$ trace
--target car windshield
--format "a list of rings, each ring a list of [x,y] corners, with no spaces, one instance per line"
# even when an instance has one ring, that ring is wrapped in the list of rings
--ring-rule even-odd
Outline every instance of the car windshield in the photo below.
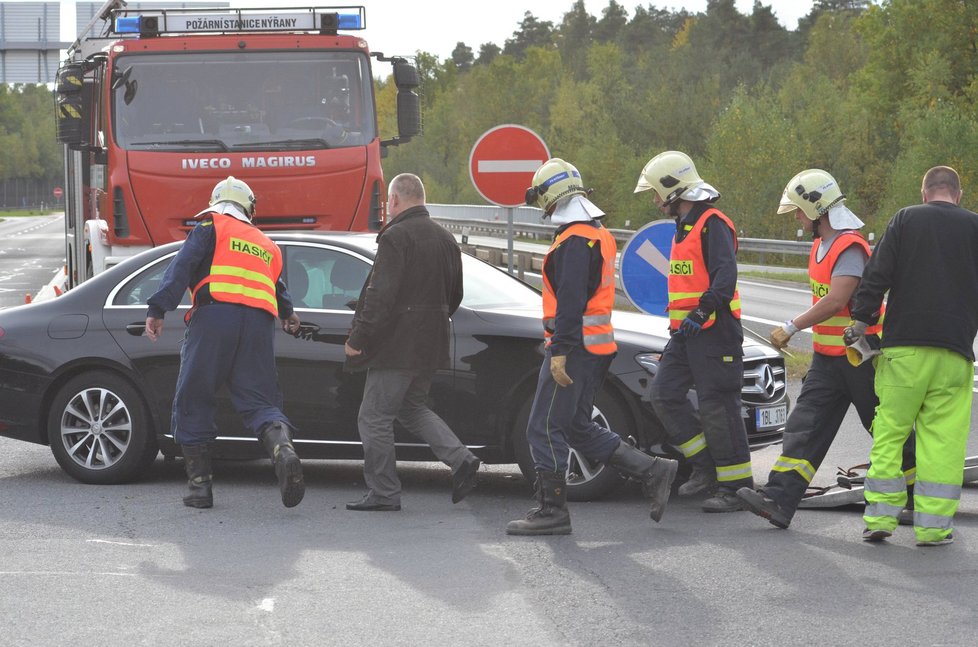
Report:
[[[116,58],[113,77],[114,138],[120,147],[131,150],[206,150],[210,151],[307,150],[367,145],[376,135],[368,58],[358,52],[265,51],[130,54]]]
[[[541,294],[528,285],[509,275],[504,271],[471,256],[463,254],[463,268],[464,294],[462,303],[465,307],[474,309],[511,308],[532,308],[538,310],[541,306]]]

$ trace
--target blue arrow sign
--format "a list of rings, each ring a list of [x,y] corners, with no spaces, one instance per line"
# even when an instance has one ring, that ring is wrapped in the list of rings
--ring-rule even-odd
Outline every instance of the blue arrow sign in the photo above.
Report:
[[[646,313],[658,316],[666,316],[668,300],[667,278],[669,271],[669,259],[676,229],[675,220],[656,220],[640,228],[625,244],[621,252],[619,271],[622,287],[626,295],[633,305]]]

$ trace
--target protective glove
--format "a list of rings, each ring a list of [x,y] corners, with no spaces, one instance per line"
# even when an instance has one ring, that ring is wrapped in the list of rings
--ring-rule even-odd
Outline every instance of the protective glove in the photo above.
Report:
[[[573,382],[573,381],[566,372],[566,356],[551,356],[550,365],[550,369],[552,376],[556,383],[562,387],[570,386]]]
[[[865,337],[865,332],[868,326],[866,323],[859,321],[853,320],[849,327],[845,328],[843,335],[843,340],[846,346],[852,346],[858,343],[860,339]]]
[[[782,350],[787,347],[789,341],[793,334],[798,333],[798,329],[794,324],[792,320],[788,320],[778,327],[772,330],[769,338],[771,342],[777,349]]]
[[[709,318],[709,314],[704,311],[700,308],[695,308],[680,324],[679,329],[679,333],[688,338],[696,336],[701,331],[702,327]]]

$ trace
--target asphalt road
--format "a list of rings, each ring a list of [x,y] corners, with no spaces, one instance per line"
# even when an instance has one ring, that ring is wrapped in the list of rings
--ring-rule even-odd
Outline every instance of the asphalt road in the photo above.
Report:
[[[644,500],[627,486],[611,500],[571,506],[574,534],[565,537],[519,538],[504,535],[504,525],[530,507],[526,486],[513,467],[483,468],[481,485],[463,503],[451,505],[449,471],[439,464],[401,464],[404,510],[399,513],[354,513],[342,506],[363,493],[359,463],[307,461],[307,498],[293,510],[281,506],[270,467],[264,462],[218,463],[215,469],[215,508],[201,512],[181,505],[184,480],[180,463],[158,461],[145,481],[121,486],[84,486],[63,475],[46,448],[0,438],[0,635],[5,646],[239,645],[725,645],[971,645],[978,603],[974,590],[978,565],[978,489],[967,487],[957,519],[958,541],[950,547],[915,549],[908,527],[882,546],[862,543],[859,510],[799,511],[789,531],[779,530],[746,512],[716,515],[700,513],[697,500],[673,499],[660,525],[649,521]],[[842,456],[869,447],[864,433],[849,422],[818,478],[827,479]],[[761,479],[778,454],[774,447],[754,454],[755,476]]]
[[[916,549],[909,527],[881,546],[862,543],[860,509],[802,510],[785,532],[746,512],[710,516],[699,511],[699,499],[673,499],[660,525],[650,521],[641,495],[627,486],[607,501],[571,504],[574,535],[548,538],[508,538],[503,530],[508,520],[522,516],[532,502],[515,466],[483,467],[480,486],[460,505],[450,504],[450,474],[441,464],[400,464],[405,506],[401,513],[353,513],[342,506],[363,494],[361,467],[357,462],[307,462],[307,498],[295,509],[282,508],[270,467],[264,462],[221,462],[216,465],[215,509],[203,511],[185,508],[180,501],[185,482],[181,463],[158,460],[144,481],[121,486],[86,486],[73,481],[59,469],[48,448],[0,438],[0,644],[5,646],[256,645],[694,645],[971,645],[978,622],[978,487],[966,486],[957,518],[955,545]],[[870,440],[851,412],[813,484],[833,484],[836,468],[865,462]],[[746,315],[777,322],[796,312],[792,293],[768,294],[762,285],[743,289]],[[0,278],[26,272],[32,259],[7,253],[21,235],[49,236],[47,229],[9,233],[0,222]],[[752,454],[755,479],[762,484],[780,449],[774,446]],[[978,443],[971,438],[969,455],[978,454]],[[753,300],[770,302],[754,311]]]

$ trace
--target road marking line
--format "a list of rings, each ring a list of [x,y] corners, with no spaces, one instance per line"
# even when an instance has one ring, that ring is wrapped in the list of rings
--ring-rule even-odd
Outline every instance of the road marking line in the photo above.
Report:
[[[85,541],[88,543],[101,543],[105,544],[125,546],[136,547],[156,547],[151,544],[144,544],[123,542],[106,540],[98,539],[90,539]]]

